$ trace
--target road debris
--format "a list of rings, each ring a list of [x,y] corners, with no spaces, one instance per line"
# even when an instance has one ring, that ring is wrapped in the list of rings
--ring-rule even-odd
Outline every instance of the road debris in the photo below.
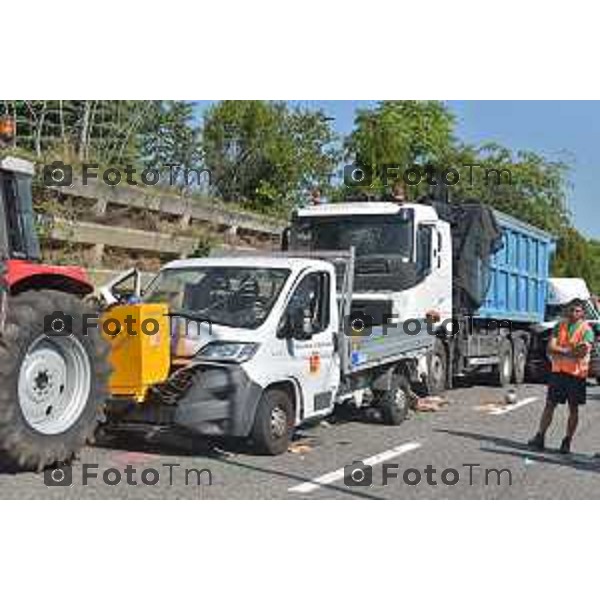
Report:
[[[313,450],[313,447],[307,443],[303,441],[297,442],[292,442],[288,448],[288,452],[294,454],[305,454]]]
[[[417,412],[436,412],[440,410],[449,404],[448,400],[442,397],[436,396],[426,396],[428,397],[418,398],[414,406],[414,410]]]

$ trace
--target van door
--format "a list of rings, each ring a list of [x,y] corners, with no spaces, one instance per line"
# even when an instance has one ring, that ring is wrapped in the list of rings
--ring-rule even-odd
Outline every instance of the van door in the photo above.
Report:
[[[332,410],[336,391],[340,380],[339,356],[335,347],[335,339],[338,329],[337,305],[334,296],[334,285],[331,272],[316,270],[305,274],[298,282],[290,296],[278,330],[278,335],[282,342],[282,360],[287,363],[288,375],[299,384],[303,397],[303,411],[300,418],[305,418],[327,414]],[[302,322],[302,327],[292,327]]]

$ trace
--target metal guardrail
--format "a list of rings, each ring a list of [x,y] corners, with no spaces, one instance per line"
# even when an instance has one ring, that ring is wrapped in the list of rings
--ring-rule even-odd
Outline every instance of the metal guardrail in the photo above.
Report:
[[[51,216],[45,220],[45,238],[56,241],[94,246],[94,264],[101,264],[104,248],[109,247],[183,257],[188,256],[198,248],[199,239],[191,235],[185,235],[186,228],[192,220],[206,223],[224,228],[230,237],[229,241],[235,248],[235,237],[241,232],[262,237],[274,238],[280,235],[285,223],[271,217],[264,217],[227,208],[205,199],[178,196],[154,190],[150,192],[133,186],[126,185],[113,187],[95,183],[84,185],[79,181],[75,181],[69,186],[48,186],[63,197],[86,199],[94,201],[94,215],[110,218],[110,205],[148,210],[169,218],[178,217],[182,233],[173,234],[119,226],[115,226],[82,220],[73,221],[60,217]]]
[[[188,197],[165,193],[155,190],[148,192],[135,186],[126,185],[116,186],[109,186],[96,183],[84,185],[79,181],[75,181],[69,186],[52,186],[48,188],[58,192],[63,195],[94,200],[104,207],[109,204],[145,209],[168,215],[203,221],[227,227],[239,228],[251,232],[279,235],[285,225],[283,221],[267,216],[263,217],[250,213],[229,209],[207,199],[195,197]]]
[[[105,245],[113,247],[137,250],[143,250],[163,254],[186,255],[192,253],[196,248],[199,242],[195,238],[121,227],[117,227],[87,222],[75,222],[55,217],[48,232],[48,238],[57,241],[95,245]]]

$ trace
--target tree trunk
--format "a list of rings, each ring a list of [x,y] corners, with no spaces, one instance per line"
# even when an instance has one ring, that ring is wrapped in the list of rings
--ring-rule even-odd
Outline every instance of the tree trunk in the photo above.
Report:
[[[42,151],[41,146],[41,141],[43,129],[46,113],[47,105],[47,101],[44,101],[42,107],[41,111],[40,116],[37,122],[37,127],[35,139],[35,146],[36,156],[40,159]]]
[[[82,161],[87,158],[87,148],[88,132],[90,115],[91,107],[91,101],[84,101],[84,111],[82,119],[82,123],[80,132],[79,141],[78,157],[80,161]]]

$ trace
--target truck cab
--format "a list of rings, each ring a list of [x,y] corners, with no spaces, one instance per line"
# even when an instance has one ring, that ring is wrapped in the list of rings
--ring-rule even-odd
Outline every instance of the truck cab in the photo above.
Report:
[[[390,202],[354,202],[313,206],[297,210],[293,215],[289,232],[289,247],[294,250],[319,251],[337,251],[354,247],[356,255],[354,282],[353,311],[364,312],[375,325],[390,322],[404,322],[411,319],[424,319],[428,313],[436,313],[440,322],[452,317],[452,250],[449,224],[439,219],[434,207],[418,204],[397,204]]]

